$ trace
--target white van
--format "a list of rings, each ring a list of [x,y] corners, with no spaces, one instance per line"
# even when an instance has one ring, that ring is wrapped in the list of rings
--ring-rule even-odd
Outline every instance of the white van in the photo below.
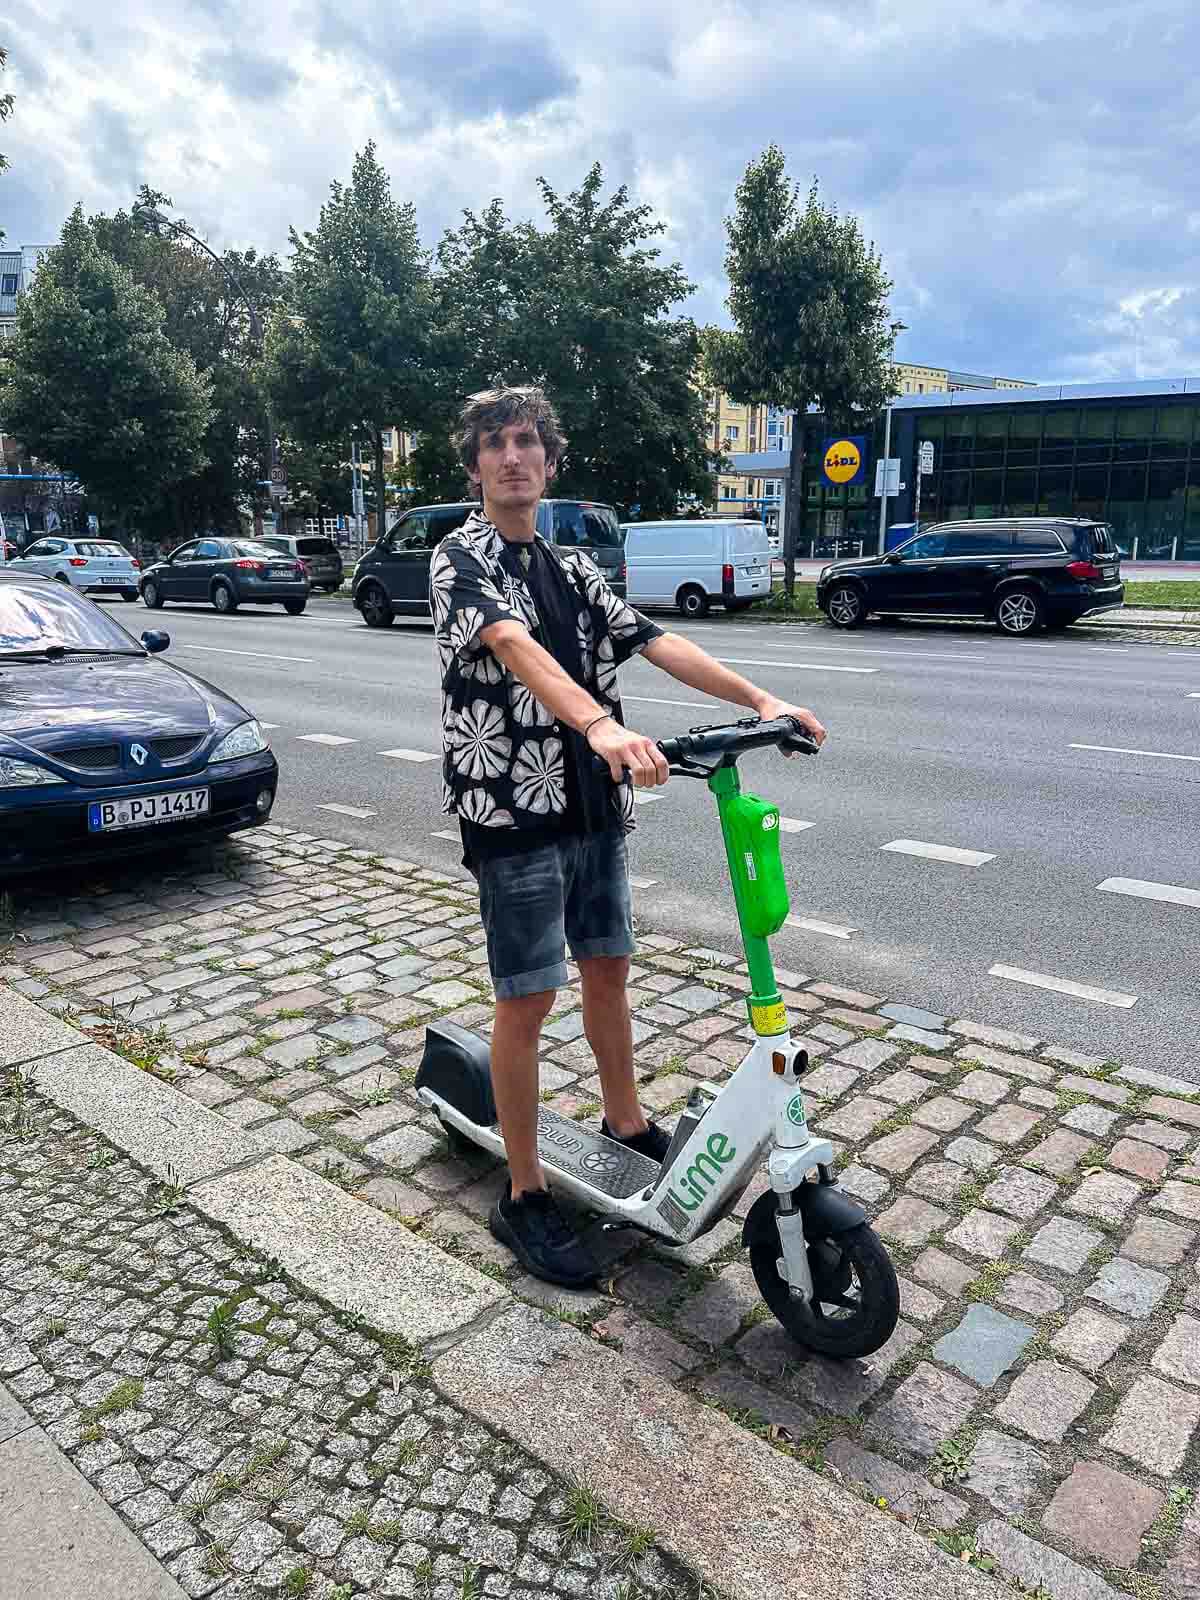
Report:
[[[750,520],[683,519],[668,521],[624,524],[628,601],[640,608],[676,607],[687,617],[703,616],[712,604],[720,604],[728,611],[739,611],[771,594],[771,552],[768,532],[762,523]]]

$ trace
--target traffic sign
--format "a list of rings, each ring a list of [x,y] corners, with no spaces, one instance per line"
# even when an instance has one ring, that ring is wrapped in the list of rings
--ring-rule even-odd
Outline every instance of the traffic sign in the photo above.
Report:
[[[281,465],[272,465],[270,473],[271,482],[275,484],[285,484],[287,480],[287,476],[286,469]]]
[[[927,440],[921,442],[919,449],[919,471],[921,475],[930,475],[934,469],[934,452],[935,448],[933,442]]]
[[[900,458],[895,458],[879,459],[876,464],[875,486],[874,491],[875,496],[891,498],[896,496],[901,488],[900,479]]]

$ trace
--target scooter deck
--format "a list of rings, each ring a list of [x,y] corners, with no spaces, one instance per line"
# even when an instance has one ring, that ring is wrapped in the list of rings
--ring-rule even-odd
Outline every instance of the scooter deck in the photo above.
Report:
[[[543,1105],[538,1112],[538,1152],[543,1166],[579,1178],[595,1189],[614,1198],[626,1199],[653,1184],[661,1173],[658,1163],[599,1133],[593,1132]]]

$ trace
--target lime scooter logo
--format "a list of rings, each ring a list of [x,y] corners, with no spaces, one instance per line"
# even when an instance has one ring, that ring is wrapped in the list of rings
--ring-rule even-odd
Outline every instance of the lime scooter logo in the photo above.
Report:
[[[786,1113],[789,1121],[795,1126],[805,1126],[806,1120],[803,1098],[800,1094],[795,1094],[786,1106]]]
[[[736,1149],[723,1133],[715,1132],[709,1136],[706,1144],[678,1182],[678,1192],[675,1198],[686,1211],[694,1211],[703,1201],[707,1192],[720,1177],[721,1168],[730,1163],[736,1156]]]

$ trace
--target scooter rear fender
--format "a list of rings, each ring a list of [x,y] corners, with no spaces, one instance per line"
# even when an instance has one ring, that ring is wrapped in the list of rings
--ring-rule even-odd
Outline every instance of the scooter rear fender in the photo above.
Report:
[[[447,1102],[478,1127],[490,1129],[498,1120],[490,1073],[490,1053],[488,1044],[474,1033],[448,1021],[439,1021],[428,1026],[422,1060],[416,1076],[415,1088],[426,1088]]]

